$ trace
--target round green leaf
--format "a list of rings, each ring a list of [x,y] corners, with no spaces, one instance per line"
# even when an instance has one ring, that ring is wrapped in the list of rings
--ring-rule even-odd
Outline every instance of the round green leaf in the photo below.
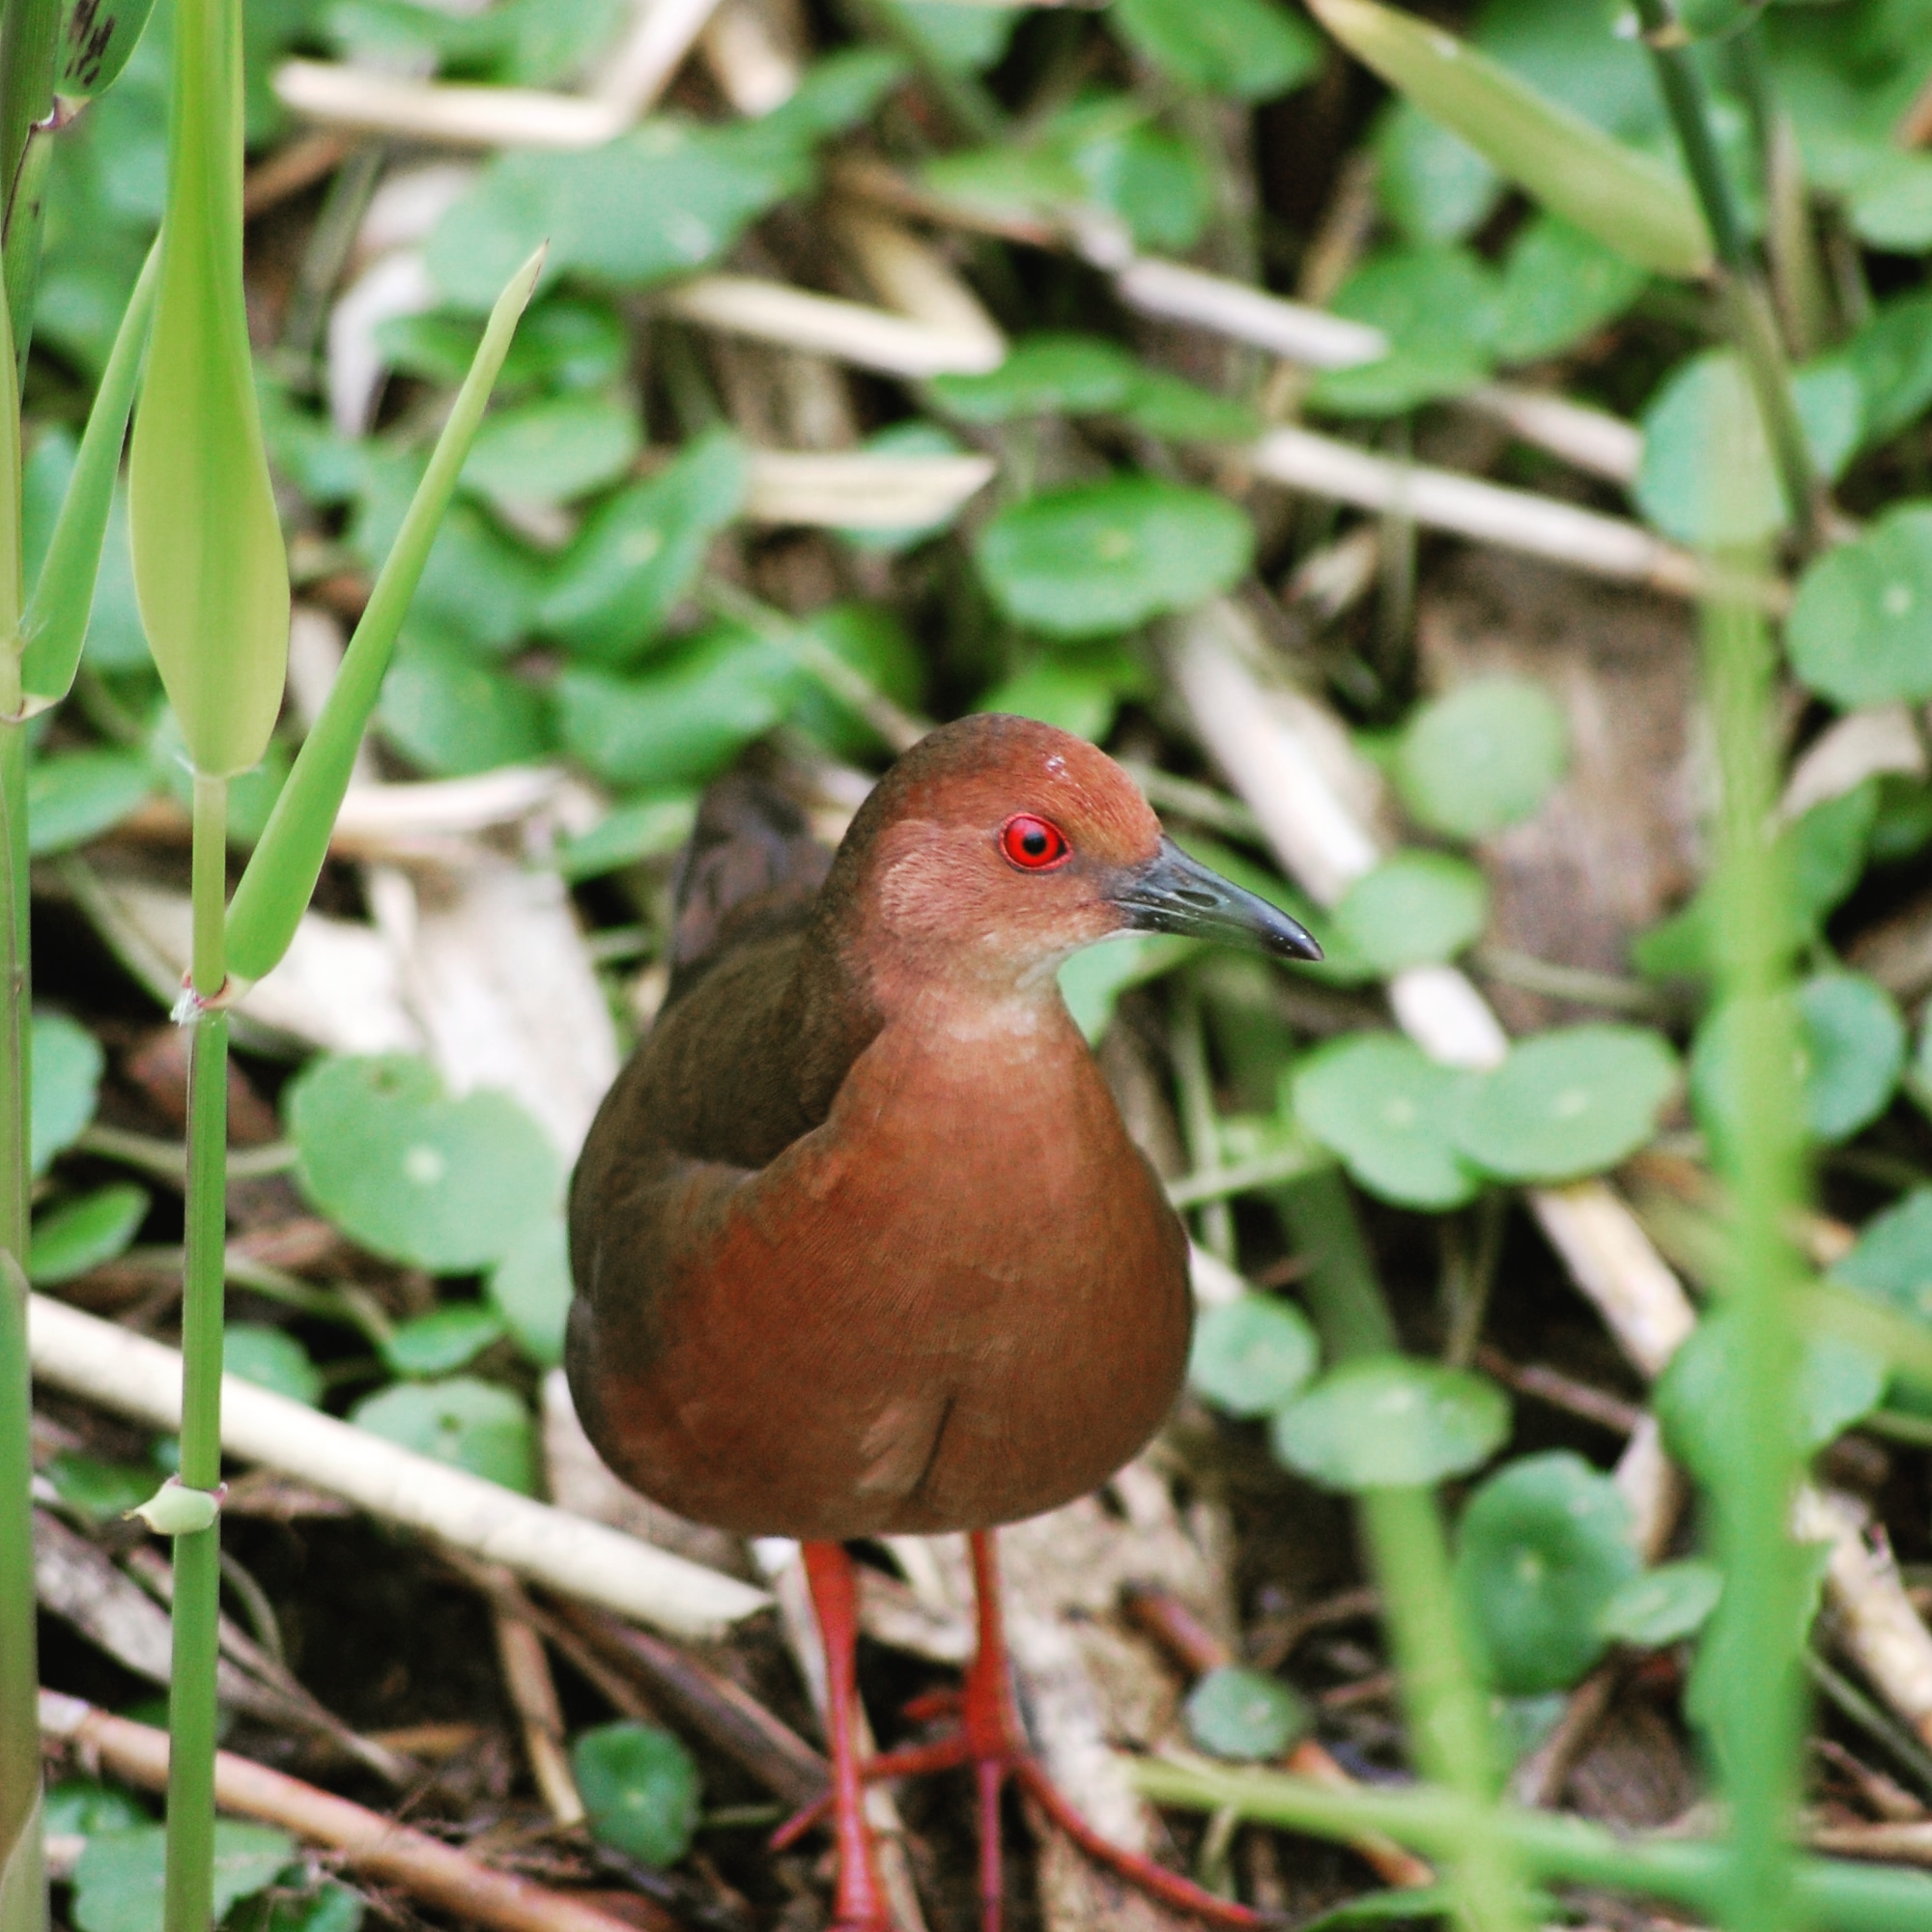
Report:
[[[1889,1103],[1903,1070],[1907,1044],[1905,1025],[1889,994],[1866,976],[1837,971],[1813,976],[1796,990],[1798,1064],[1806,1131],[1829,1144],[1844,1140],[1877,1118]],[[1742,1043],[1742,1009],[1733,1003],[1711,1013],[1698,1030],[1690,1059],[1690,1093],[1700,1122],[1715,1138],[1729,1133],[1739,1114],[1735,1095]]]
[[[141,804],[154,788],[155,777],[148,760],[135,753],[108,750],[81,750],[53,754],[35,761],[28,774],[28,819],[30,855],[38,857],[81,846],[113,827]]]
[[[93,1191],[36,1218],[32,1228],[27,1271],[29,1279],[35,1286],[47,1286],[74,1278],[120,1256],[131,1242],[147,1213],[150,1197],[145,1189],[127,1182]]]
[[[1503,183],[1486,160],[1440,123],[1430,118],[1414,103],[1398,96],[1378,118],[1372,140],[1376,160],[1375,185],[1383,210],[1404,238],[1414,242],[1443,242],[1462,240],[1483,224],[1501,196]]]
[[[52,1457],[42,1473],[50,1481],[63,1503],[95,1522],[109,1522],[133,1510],[154,1494],[156,1486],[155,1470],[103,1462],[87,1456],[64,1452]]]
[[[535,1446],[530,1417],[522,1401],[508,1389],[465,1376],[440,1381],[398,1383],[363,1399],[351,1410],[349,1420],[383,1438],[523,1493],[532,1493],[535,1482]]]
[[[635,409],[614,395],[575,391],[492,412],[479,427],[461,475],[465,487],[499,501],[567,502],[614,482],[627,472],[642,441]]]
[[[460,639],[444,634],[419,632],[404,639],[383,683],[378,713],[382,733],[397,751],[422,771],[438,777],[467,776],[542,757],[554,745],[550,705],[544,691],[487,661]]]
[[[1140,366],[1124,349],[1102,337],[1045,330],[1020,338],[997,369],[979,375],[939,375],[929,384],[934,397],[950,414],[963,421],[985,424],[1054,413],[1084,414],[1115,410],[1125,402],[1140,381]]]
[[[1493,1383],[1466,1372],[1406,1357],[1380,1356],[1348,1363],[1331,1372],[1274,1418],[1271,1435],[1276,1455],[1285,1463],[1322,1486],[1347,1492],[1431,1485],[1480,1466],[1507,1435],[1510,1420],[1508,1399]]]
[[[1394,974],[1412,966],[1447,962],[1481,935],[1489,915],[1489,891],[1482,871],[1466,861],[1442,853],[1410,850],[1398,852],[1357,880],[1331,913],[1335,932],[1346,948],[1383,974]]]
[[[530,1222],[519,1233],[486,1282],[487,1300],[522,1351],[540,1367],[553,1369],[562,1363],[567,1321],[574,1293],[567,1250],[567,1234],[561,1215]]]
[[[1484,381],[1490,372],[1497,312],[1495,276],[1486,264],[1465,248],[1431,244],[1396,247],[1374,257],[1350,276],[1336,298],[1335,312],[1380,329],[1389,340],[1389,352],[1374,361],[1325,372],[1312,386],[1310,401],[1320,407],[1342,413],[1378,415],[1397,413],[1436,398],[1463,393]]]
[[[1118,0],[1109,16],[1117,29],[1161,73],[1186,89],[1248,100],[1265,100],[1298,86],[1319,72],[1323,58],[1321,38],[1295,14],[1270,0],[1215,0],[1208,7],[1191,0]]]
[[[1733,351],[1716,348],[1695,356],[1667,380],[1642,414],[1643,454],[1633,495],[1646,518],[1662,532],[1682,542],[1705,546],[1752,544],[1783,528],[1788,517],[1776,468],[1746,376]],[[1713,464],[1713,450],[1726,448],[1727,459],[1720,468]]]
[[[45,1794],[43,1820],[45,1835],[89,1837],[151,1823],[148,1813],[130,1793],[90,1778],[68,1778],[49,1786]]]
[[[561,1179],[558,1158],[543,1129],[506,1094],[485,1090],[450,1099],[428,1063],[407,1056],[320,1057],[298,1076],[285,1094],[285,1119],[299,1155],[298,1179],[308,1199],[362,1245],[384,1257],[441,1272],[468,1272],[499,1261],[526,1224],[554,1212]]]
[[[1865,1224],[1854,1248],[1831,1271],[1835,1281],[1891,1303],[1921,1320],[1932,1323],[1932,1188],[1918,1187]]]
[[[1191,1384],[1219,1406],[1237,1416],[1259,1416],[1280,1408],[1299,1391],[1315,1369],[1319,1350],[1313,1329],[1297,1308],[1278,1298],[1252,1293],[1204,1311],[1197,1321],[1188,1372]]]
[[[1409,720],[1398,743],[1392,772],[1406,807],[1418,823],[1452,837],[1476,839],[1535,815],[1563,775],[1568,761],[1568,728],[1563,710],[1541,684],[1509,675],[1475,679],[1422,706]]]
[[[1785,632],[1793,673],[1810,689],[1844,709],[1932,697],[1932,507],[1921,503],[1893,506],[1856,540],[1828,549],[1802,577]]]
[[[1729,1307],[1704,1320],[1679,1349],[1656,1385],[1653,1404],[1672,1451],[1704,1482],[1719,1481],[1735,1455],[1734,1444],[1747,1430],[1766,1423],[1744,1385],[1746,1336],[1744,1315]],[[1797,1366],[1790,1419],[1793,1449],[1804,1457],[1821,1449],[1877,1406],[1886,1391],[1887,1370],[1880,1358],[1828,1334],[1806,1337]]]
[[[1226,1665],[1209,1670],[1197,1682],[1184,1702],[1183,1714],[1191,1742],[1216,1757],[1236,1762],[1262,1762],[1276,1759],[1313,1728],[1313,1712],[1295,1691],[1272,1676],[1241,1666]]]
[[[1125,630],[1165,612],[1188,608],[1231,587],[1249,568],[1253,548],[1252,526],[1240,509],[1211,493],[1142,476],[1124,476],[1046,494],[1005,509],[987,524],[978,545],[977,561],[990,593],[1009,617],[1053,636],[1080,637]]]
[[[1556,355],[1582,340],[1628,309],[1649,279],[1641,268],[1558,217],[1541,214],[1527,222],[1511,244],[1505,260],[1496,350],[1504,362],[1522,362]]]
[[[1528,1695],[1567,1689],[1588,1669],[1605,1646],[1600,1621],[1607,1605],[1641,1567],[1631,1534],[1630,1511],[1614,1482],[1569,1451],[1534,1455],[1515,1461],[1485,1481],[1472,1495],[1460,1525],[1453,1577],[1457,1601],[1487,1660],[1492,1682],[1506,1694]]]
[[[1457,1154],[1452,1132],[1452,1113],[1467,1076],[1430,1060],[1412,1041],[1394,1034],[1356,1034],[1329,1042],[1305,1058],[1296,1070],[1292,1091],[1294,1113],[1303,1129],[1341,1157],[1353,1178],[1369,1191],[1401,1205],[1437,1210],[1461,1205],[1476,1193],[1480,1177]]]
[[[1679,1083],[1677,1060],[1663,1037],[1648,1030],[1617,1025],[1588,1025],[1547,1033],[1514,1046],[1502,1065],[1474,1077],[1454,1126],[1455,1145],[1465,1159],[1495,1178],[1519,1181],[1560,1181],[1605,1171],[1647,1144],[1656,1131],[1658,1117]]]
[[[1648,1648],[1660,1647],[1694,1634],[1713,1611],[1722,1588],[1722,1575],[1717,1564],[1690,1557],[1634,1576],[1614,1594],[1599,1617],[1599,1629],[1606,1638]]]
[[[84,1027],[62,1013],[37,1011],[32,1015],[30,1038],[31,1093],[31,1172],[37,1179],[46,1172],[55,1156],[72,1144],[93,1121],[104,1058],[99,1046]]]
[[[226,1325],[223,1341],[225,1372],[311,1406],[319,1406],[324,1390],[324,1379],[301,1342],[286,1330],[268,1324],[234,1322]]]
[[[578,1738],[572,1749],[573,1768],[595,1837],[655,1868],[672,1864],[687,1852],[697,1823],[700,1782],[697,1767],[680,1741],[667,1729],[631,1720],[620,1720],[586,1731]]]
[[[72,1920],[79,1932],[160,1932],[163,1922],[163,1883],[166,1860],[166,1833],[162,1825],[145,1825],[91,1836],[73,1874]],[[285,1833],[272,1828],[223,1819],[213,1823],[213,1924],[217,1924],[236,1902],[266,1889],[297,1857],[295,1841]]]
[[[384,1364],[396,1375],[417,1377],[444,1376],[469,1363],[485,1349],[503,1337],[504,1324],[491,1308],[471,1303],[449,1305],[398,1325],[380,1348]]]

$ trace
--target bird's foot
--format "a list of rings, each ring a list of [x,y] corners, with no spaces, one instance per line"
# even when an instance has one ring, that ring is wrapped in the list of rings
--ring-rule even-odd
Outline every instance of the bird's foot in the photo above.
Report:
[[[867,1782],[972,1767],[978,1788],[981,1856],[982,1932],[999,1932],[1001,1918],[999,1810],[1002,1789],[1009,1778],[1087,1858],[1159,1903],[1213,1925],[1253,1931],[1266,1922],[1264,1916],[1102,1836],[1055,1785],[1030,1751],[1008,1734],[1004,1718],[997,1737],[975,1739],[971,1724],[945,1739],[878,1755],[862,1767]],[[797,1812],[774,1833],[770,1848],[781,1851],[833,1813],[830,1796]]]

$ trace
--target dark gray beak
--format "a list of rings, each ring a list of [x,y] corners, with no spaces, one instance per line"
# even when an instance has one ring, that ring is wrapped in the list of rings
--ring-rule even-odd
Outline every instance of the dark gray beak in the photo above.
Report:
[[[1196,861],[1166,838],[1153,859],[1122,872],[1111,897],[1131,929],[1192,936],[1265,952],[1281,957],[1319,961],[1322,951],[1301,924],[1259,896],[1236,885]]]

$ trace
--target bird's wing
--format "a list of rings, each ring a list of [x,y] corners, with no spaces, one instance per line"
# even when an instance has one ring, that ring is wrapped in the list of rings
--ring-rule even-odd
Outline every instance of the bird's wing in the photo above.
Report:
[[[691,839],[673,878],[674,915],[668,1005],[684,997],[722,958],[738,950],[803,927],[832,863],[832,853],[817,841],[801,808],[775,783],[740,770],[716,781],[703,795]]]

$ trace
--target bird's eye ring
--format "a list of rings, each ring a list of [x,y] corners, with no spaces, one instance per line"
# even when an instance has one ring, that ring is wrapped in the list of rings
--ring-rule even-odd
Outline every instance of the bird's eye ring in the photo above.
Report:
[[[1058,867],[1072,856],[1070,845],[1058,826],[1037,814],[1021,813],[1009,818],[1000,831],[999,843],[1002,853],[1011,863],[1024,870],[1038,871]]]

